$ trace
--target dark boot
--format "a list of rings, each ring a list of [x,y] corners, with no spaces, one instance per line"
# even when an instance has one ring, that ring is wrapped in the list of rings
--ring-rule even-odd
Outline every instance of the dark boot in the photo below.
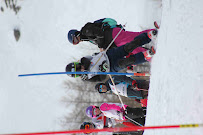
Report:
[[[132,119],[144,117],[145,114],[144,113],[142,108],[136,108],[126,107],[127,112],[126,116]]]
[[[128,53],[132,52],[132,51],[138,47],[148,43],[152,40],[147,36],[147,33],[143,33],[141,34],[134,39],[134,40],[129,43],[128,43],[124,46],[124,50]]]
[[[132,56],[131,57],[125,58],[118,61],[118,66],[121,68],[125,68],[135,63],[136,58]]]
[[[141,91],[143,99],[147,99],[148,95],[148,91]]]

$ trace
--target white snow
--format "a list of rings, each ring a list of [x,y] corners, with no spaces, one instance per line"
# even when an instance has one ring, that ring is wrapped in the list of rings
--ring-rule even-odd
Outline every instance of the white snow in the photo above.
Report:
[[[6,7],[4,1],[2,0],[0,6],[4,8],[4,12],[0,12],[0,97],[0,134],[7,133],[36,132],[63,130],[60,124],[60,118],[71,111],[71,106],[67,109],[61,102],[61,98],[65,95],[64,80],[73,79],[63,75],[24,77],[18,77],[19,74],[49,72],[64,72],[66,65],[74,60],[78,60],[83,56],[91,54],[99,50],[95,46],[85,43],[75,46],[71,45],[67,40],[66,36],[68,31],[73,28],[80,29],[87,22],[91,22],[101,18],[108,17],[116,19],[118,23],[124,24],[127,22],[126,30],[131,31],[141,31],[142,29],[153,28],[153,23],[156,19],[161,25],[157,41],[157,52],[152,61],[150,89],[146,125],[159,125],[178,124],[203,123],[203,63],[202,59],[203,55],[203,41],[201,40],[203,33],[203,19],[202,0],[127,0],[105,0],[101,1],[97,0],[45,0],[41,1],[31,0],[27,1],[19,0],[18,3],[22,8],[17,15],[11,10]],[[145,135],[201,135],[203,132],[203,128],[197,128],[193,129],[171,129],[153,130],[145,131]],[[18,42],[16,42],[13,33],[13,28],[19,28],[21,32],[21,36]]]

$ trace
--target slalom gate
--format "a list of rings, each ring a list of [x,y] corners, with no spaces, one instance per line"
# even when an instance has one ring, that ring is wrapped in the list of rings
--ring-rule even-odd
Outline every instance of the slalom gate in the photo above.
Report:
[[[52,72],[48,73],[38,73],[28,74],[24,74],[18,75],[18,77],[33,76],[49,75],[53,75],[66,74],[71,74],[69,75],[74,74],[87,74],[102,75],[122,75],[137,76],[150,76],[150,74],[148,73],[126,73],[112,72]]]
[[[42,135],[59,134],[70,134],[79,133],[77,134],[82,133],[90,133],[107,132],[127,132],[140,131],[147,130],[152,129],[150,130],[158,129],[162,129],[179,128],[192,128],[203,127],[203,124],[184,124],[182,125],[173,125],[157,126],[142,126],[144,127],[136,126],[126,127],[112,128],[96,129],[90,129],[84,130],[86,129],[77,130],[61,131],[44,132],[28,133],[18,133],[4,134],[0,134],[1,135]]]

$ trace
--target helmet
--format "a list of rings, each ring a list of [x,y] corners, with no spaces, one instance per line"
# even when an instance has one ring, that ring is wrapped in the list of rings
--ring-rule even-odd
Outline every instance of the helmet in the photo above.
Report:
[[[96,106],[90,105],[92,106],[87,107],[86,111],[86,115],[91,118],[95,118],[97,116],[93,114],[93,109],[96,109]]]
[[[100,90],[100,85],[105,85],[105,83],[97,83],[95,86],[95,90],[96,90],[100,93],[107,93],[105,92],[100,92],[99,88]]]
[[[73,29],[69,31],[67,37],[69,41],[69,42],[73,44],[73,37],[75,36],[80,32],[78,30],[74,29]]]
[[[90,129],[91,124],[95,129],[95,125],[93,123],[89,122],[83,122],[83,123],[80,127],[80,129]]]
[[[66,67],[66,72],[77,72],[75,71],[80,70],[81,66],[82,65],[78,62],[71,62],[73,63],[69,63]],[[75,78],[80,76],[76,74],[72,74],[69,76],[74,77],[75,77]]]

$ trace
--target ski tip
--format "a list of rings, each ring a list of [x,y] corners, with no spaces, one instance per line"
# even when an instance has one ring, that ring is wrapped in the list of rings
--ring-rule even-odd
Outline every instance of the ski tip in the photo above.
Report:
[[[158,30],[160,28],[157,22],[155,21],[154,20],[154,25]]]

